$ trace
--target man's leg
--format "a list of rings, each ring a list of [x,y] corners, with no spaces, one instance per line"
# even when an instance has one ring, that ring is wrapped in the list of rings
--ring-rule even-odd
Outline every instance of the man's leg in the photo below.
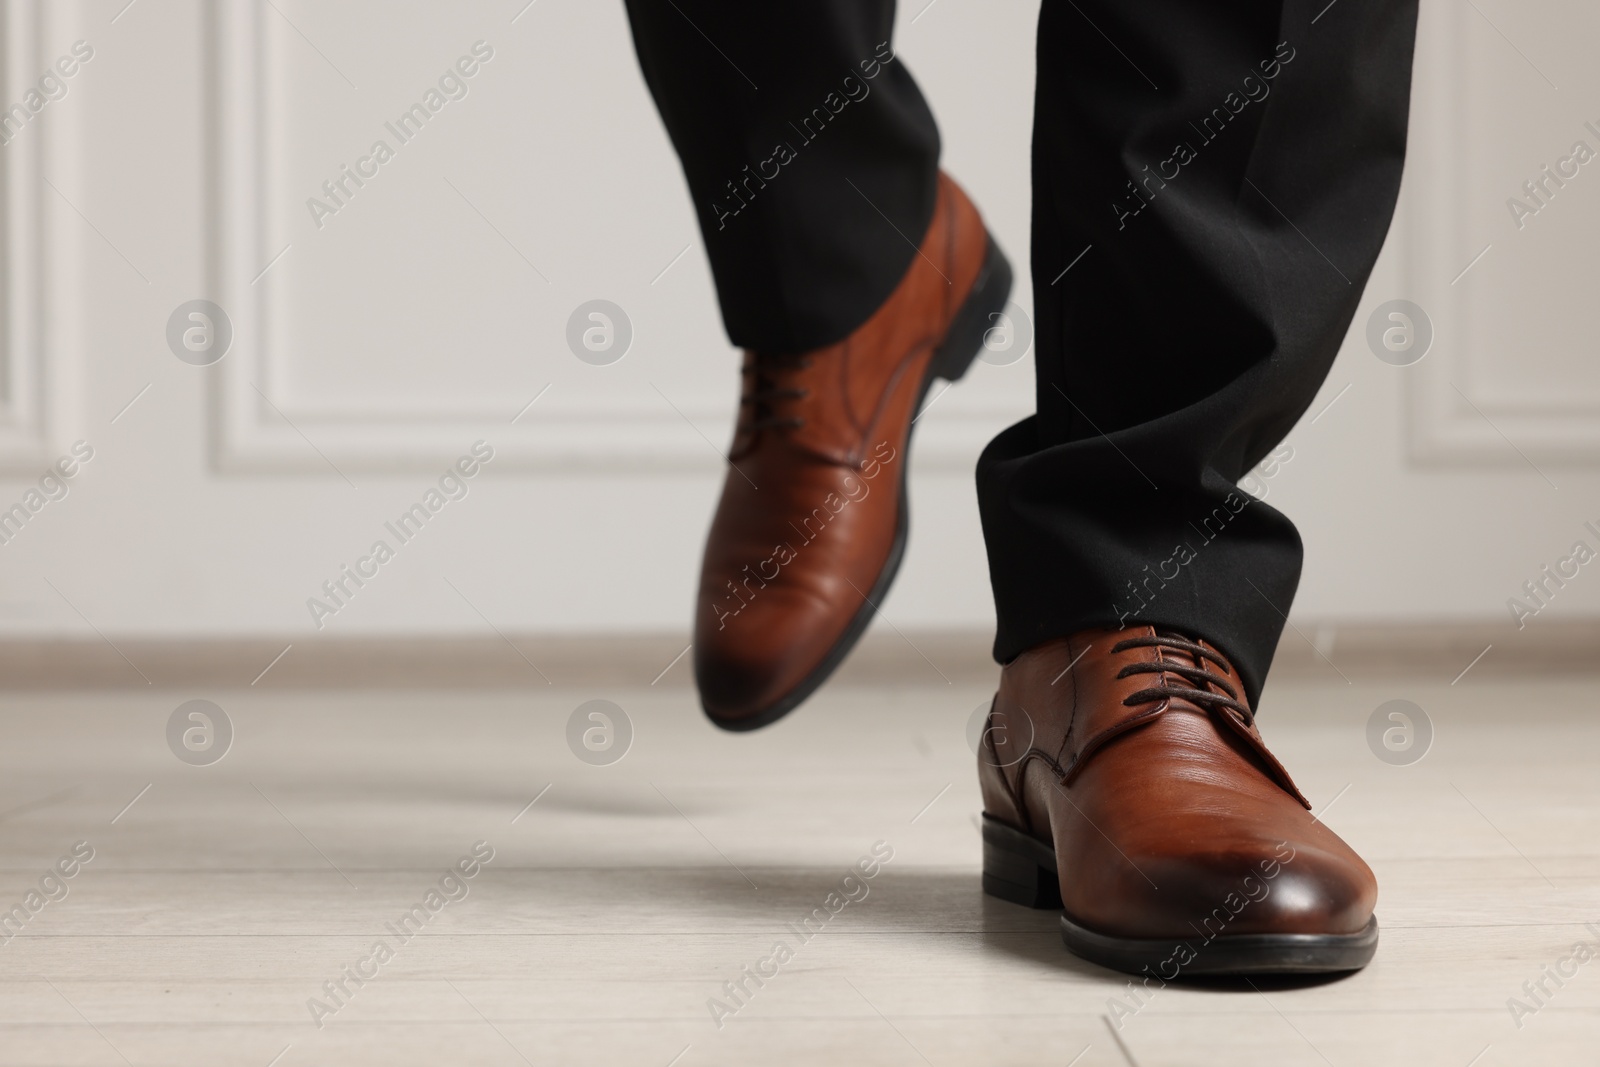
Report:
[[[799,353],[838,341],[860,325],[882,304],[905,273],[934,212],[940,142],[933,118],[910,73],[891,50],[894,0],[830,0],[799,5],[710,0],[627,0],[640,65],[683,165],[714,274],[726,329],[734,345],[762,352]]]
[[[985,891],[1026,905],[1061,907],[1063,939],[1078,955],[1158,981],[1205,973],[1339,972],[1362,967],[1377,949],[1376,880],[1357,854],[1318,818],[1254,727],[1254,708],[1300,574],[1301,542],[1289,519],[1235,484],[1277,444],[1313,399],[1343,338],[1391,219],[1404,152],[1416,0],[1139,0],[1045,0],[1040,20],[1033,251],[1038,348],[1037,414],[993,440],[979,463],[979,495],[1000,622],[995,655],[1005,663],[982,753]]]
[[[996,657],[1005,662],[1032,645],[1091,626],[1139,620],[1206,636],[1227,651],[1256,698],[1296,590],[1302,546],[1290,519],[1263,502],[1244,502],[1236,483],[1277,444],[1311,403],[1339,347],[1392,219],[1405,145],[1416,1],[1328,0],[1146,0],[1130,5],[1100,0],[1046,1],[1039,25],[1032,254],[1037,332],[1037,415],[1001,433],[979,461],[979,489],[999,621]]]
[[[927,107],[889,42],[895,4],[886,0],[840,0],[784,5],[718,0],[630,0],[629,9],[643,69],[683,163],[708,249],[729,336],[745,349],[741,407],[722,495],[706,542],[694,625],[694,668],[703,706],[714,723],[734,731],[759,728],[788,713],[821,685],[858,640],[896,574],[906,541],[905,487],[911,422],[934,378],[960,378],[1010,291],[1011,272],[967,196],[937,168],[938,137]]]

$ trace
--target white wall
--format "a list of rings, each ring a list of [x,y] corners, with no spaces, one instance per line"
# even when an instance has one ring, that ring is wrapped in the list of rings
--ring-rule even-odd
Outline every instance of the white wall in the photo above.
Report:
[[[686,627],[702,536],[719,481],[735,401],[737,354],[725,343],[682,179],[636,68],[620,4],[560,0],[430,3],[233,0],[213,19],[198,2],[35,3],[7,3],[6,102],[12,102],[79,38],[95,55],[0,153],[5,183],[6,393],[0,420],[0,508],[10,504],[78,438],[95,448],[64,499],[48,503],[0,553],[0,631],[36,634],[316,634],[305,603],[477,439],[490,441],[497,458],[320,631],[324,634],[508,630],[636,630]],[[1559,18],[1521,19],[1509,0],[1481,0],[1527,61],[1473,8],[1426,4],[1412,156],[1399,224],[1320,402],[1339,401],[1290,437],[1295,457],[1268,482],[1270,498],[1301,523],[1309,558],[1296,616],[1319,619],[1504,619],[1506,598],[1600,522],[1600,371],[1593,357],[1591,284],[1600,226],[1600,166],[1587,167],[1519,232],[1503,201],[1580,137],[1600,150],[1600,104],[1584,48],[1595,13],[1563,0]],[[912,3],[901,12],[898,46],[941,116],[948,167],[974,194],[1015,263],[1026,264],[1033,27],[1037,4]],[[902,627],[988,627],[991,613],[970,471],[982,441],[1031,407],[1031,362],[978,367],[919,423],[911,555],[886,611]],[[480,38],[495,54],[423,131],[319,229],[304,204],[402,111]],[[1363,338],[1367,311],[1396,296],[1422,303],[1438,330],[1432,352],[1412,368],[1379,363]],[[221,303],[237,331],[230,354],[211,368],[180,363],[163,337],[170,312],[197,296]],[[599,296],[626,309],[636,337],[621,363],[590,367],[566,350],[565,323],[577,304]],[[1542,616],[1600,613],[1600,579],[1585,570]],[[1493,247],[1455,286],[1449,283],[1486,244]]]

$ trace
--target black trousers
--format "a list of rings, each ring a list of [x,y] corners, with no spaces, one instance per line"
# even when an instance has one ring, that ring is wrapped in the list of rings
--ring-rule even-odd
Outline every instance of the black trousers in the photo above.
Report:
[[[978,462],[978,491],[998,616],[997,660],[1088,626],[1148,622],[1209,639],[1230,654],[1256,700],[1299,581],[1303,545],[1290,519],[1237,487],[1307,410],[1338,350],[1391,221],[1404,155],[1417,0],[1043,0],[1037,38],[1032,227],[1037,413],[994,438]],[[688,176],[731,341],[757,351],[800,351],[837,341],[869,317],[904,274],[932,212],[940,140],[931,113],[891,42],[894,0],[739,3],[734,0],[627,0],[640,62]]]

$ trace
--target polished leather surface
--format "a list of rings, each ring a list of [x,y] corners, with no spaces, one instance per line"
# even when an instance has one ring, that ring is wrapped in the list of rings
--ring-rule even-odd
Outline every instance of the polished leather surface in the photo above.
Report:
[[[1283,766],[1267,750],[1250,716],[1201,698],[1165,697],[1128,698],[1156,687],[1189,688],[1226,697],[1223,686],[1199,676],[1201,668],[1224,677],[1242,699],[1243,687],[1236,671],[1193,653],[1156,646],[1113,651],[1120,641],[1154,638],[1155,628],[1131,625],[1123,629],[1089,630],[1030,649],[1004,668],[978,762],[986,813],[1055,847],[1064,912],[1073,922],[1103,934],[1128,938],[1193,937],[1197,934],[1355,934],[1367,926],[1378,890],[1372,871],[1346,843],[1313,816]],[[1157,665],[1152,673],[1127,673],[1135,664]],[[1223,661],[1220,649],[1196,641]]]
[[[733,721],[761,716],[822,667],[874,592],[898,537],[909,433],[935,352],[981,271],[987,246],[987,232],[973,204],[949,178],[942,175],[933,220],[899,287],[869,320],[838,344],[797,356],[744,353],[744,395],[723,490],[705,547],[694,630],[694,662],[703,705],[714,720]]]

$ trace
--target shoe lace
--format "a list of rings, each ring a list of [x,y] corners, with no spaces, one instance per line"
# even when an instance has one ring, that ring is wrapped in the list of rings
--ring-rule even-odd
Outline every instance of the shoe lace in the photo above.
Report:
[[[1112,653],[1140,647],[1164,648],[1187,653],[1194,657],[1197,667],[1163,660],[1130,664],[1122,668],[1117,675],[1119,679],[1138,674],[1157,674],[1176,675],[1194,685],[1165,683],[1142,689],[1130,695],[1122,703],[1126,706],[1173,698],[1185,699],[1210,711],[1226,708],[1237,713],[1245,726],[1253,726],[1254,716],[1249,707],[1238,699],[1239,693],[1228,677],[1207,669],[1205,665],[1209,660],[1228,672],[1230,665],[1225,658],[1183,635],[1169,632],[1126,639],[1113,646]],[[1200,687],[1208,685],[1218,687],[1222,692]]]
[[[745,380],[740,402],[742,415],[748,410],[743,422],[747,430],[801,428],[805,420],[796,416],[779,414],[781,401],[804,399],[810,390],[782,385],[777,377],[780,372],[805,369],[811,365],[811,358],[807,355],[776,355],[760,354],[747,360],[743,370]]]

